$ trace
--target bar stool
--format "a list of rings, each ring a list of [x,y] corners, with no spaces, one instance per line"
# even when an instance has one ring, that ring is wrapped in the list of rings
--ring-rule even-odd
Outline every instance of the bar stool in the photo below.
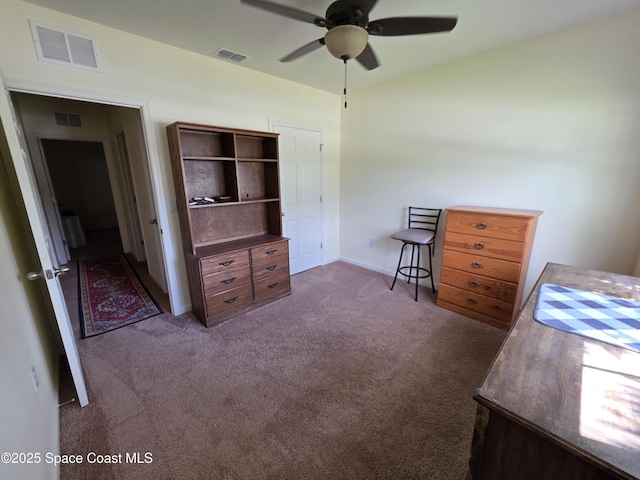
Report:
[[[436,293],[432,272],[432,258],[434,254],[435,239],[437,231],[438,223],[442,209],[436,209],[416,207],[409,207],[408,228],[395,233],[390,237],[403,242],[399,260],[391,290],[394,288],[399,273],[407,278],[407,283],[410,283],[412,279],[415,279],[415,302],[418,298],[418,284],[420,279],[427,278],[431,278],[432,293]],[[420,267],[420,251],[422,246],[427,246],[429,251],[429,268]],[[402,266],[402,260],[405,249],[409,244],[411,247],[411,260],[409,264]],[[414,257],[418,257],[417,258],[414,265]]]

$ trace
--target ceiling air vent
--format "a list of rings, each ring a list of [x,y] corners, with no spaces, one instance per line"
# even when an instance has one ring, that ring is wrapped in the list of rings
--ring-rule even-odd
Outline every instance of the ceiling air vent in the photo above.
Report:
[[[248,57],[244,55],[225,49],[221,48],[214,52],[214,56],[227,60],[234,61],[232,62],[240,63],[247,59]]]
[[[57,126],[78,127],[82,127],[80,115],[72,113],[54,112],[55,119]]]
[[[30,23],[39,61],[44,61],[98,71],[100,71],[99,60],[93,39],[86,36],[31,21]]]

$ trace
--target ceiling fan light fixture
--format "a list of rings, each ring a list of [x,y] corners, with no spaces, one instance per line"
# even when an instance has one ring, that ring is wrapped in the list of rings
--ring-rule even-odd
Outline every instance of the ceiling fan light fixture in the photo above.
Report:
[[[324,38],[324,43],[331,54],[338,59],[346,60],[358,57],[366,47],[368,42],[368,32],[362,27],[355,25],[339,25],[328,30]]]

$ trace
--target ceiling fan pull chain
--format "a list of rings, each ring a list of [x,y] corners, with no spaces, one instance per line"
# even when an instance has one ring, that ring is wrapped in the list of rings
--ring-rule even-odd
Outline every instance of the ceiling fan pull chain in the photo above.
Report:
[[[346,110],[347,106],[347,58],[343,59],[344,63],[345,72],[344,73],[344,92],[343,90],[344,96],[344,107]]]

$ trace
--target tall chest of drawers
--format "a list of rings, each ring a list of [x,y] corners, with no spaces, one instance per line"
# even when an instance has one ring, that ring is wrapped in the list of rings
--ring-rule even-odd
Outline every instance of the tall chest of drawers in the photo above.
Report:
[[[437,305],[502,329],[508,329],[517,315],[521,303],[530,255],[538,219],[542,211],[466,206],[447,208],[447,214],[441,275],[437,300]]]

